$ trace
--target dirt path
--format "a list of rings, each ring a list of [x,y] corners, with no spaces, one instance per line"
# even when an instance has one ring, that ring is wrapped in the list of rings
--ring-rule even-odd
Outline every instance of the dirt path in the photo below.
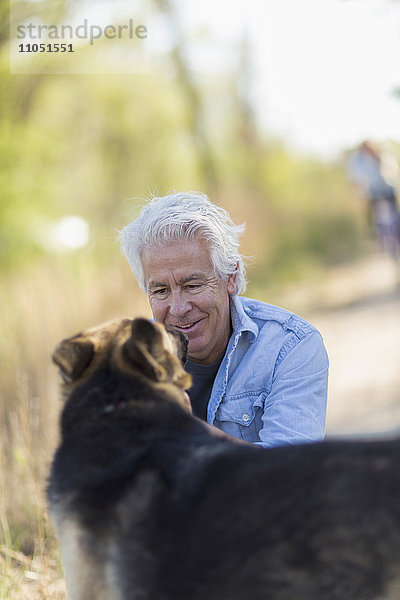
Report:
[[[400,291],[397,283],[394,266],[388,258],[382,255],[373,255],[355,264],[333,269],[318,287],[318,303],[322,308],[312,310],[307,316],[320,330],[324,338],[330,358],[330,376],[327,435],[392,431],[400,426]]]

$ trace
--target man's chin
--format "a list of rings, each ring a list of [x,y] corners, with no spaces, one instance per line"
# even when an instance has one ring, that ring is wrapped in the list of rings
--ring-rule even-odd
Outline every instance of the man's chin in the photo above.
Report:
[[[204,362],[207,358],[207,353],[202,345],[198,343],[197,339],[193,344],[189,337],[188,354],[188,360],[192,362],[199,363]]]

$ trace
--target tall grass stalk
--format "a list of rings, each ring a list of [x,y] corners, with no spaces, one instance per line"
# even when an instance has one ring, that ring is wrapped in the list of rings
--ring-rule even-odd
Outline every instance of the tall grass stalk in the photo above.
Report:
[[[63,600],[65,596],[57,545],[48,515],[45,497],[46,480],[52,455],[58,440],[58,418],[61,407],[58,390],[58,375],[51,359],[52,350],[61,339],[106,320],[120,316],[150,316],[146,298],[138,291],[129,270],[121,263],[100,267],[88,260],[70,261],[63,259],[42,262],[18,274],[5,276],[0,287],[0,301],[5,317],[0,326],[0,574],[0,600]]]

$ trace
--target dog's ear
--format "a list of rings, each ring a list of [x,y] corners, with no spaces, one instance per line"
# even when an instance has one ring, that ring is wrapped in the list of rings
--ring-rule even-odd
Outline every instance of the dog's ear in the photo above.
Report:
[[[52,358],[54,362],[60,369],[61,375],[66,383],[70,383],[80,377],[92,361],[94,354],[94,344],[89,340],[78,336],[63,340],[57,347],[54,352]]]
[[[132,321],[131,330],[131,339],[135,340],[144,344],[149,352],[153,355],[162,354],[164,350],[163,346],[162,335],[159,329],[155,326],[153,322],[143,318],[137,318]]]
[[[122,350],[124,358],[133,366],[137,368],[147,376],[156,381],[163,381],[166,377],[166,370],[159,362],[165,352],[161,332],[148,320],[139,318],[134,320],[132,323],[131,337],[124,343]]]

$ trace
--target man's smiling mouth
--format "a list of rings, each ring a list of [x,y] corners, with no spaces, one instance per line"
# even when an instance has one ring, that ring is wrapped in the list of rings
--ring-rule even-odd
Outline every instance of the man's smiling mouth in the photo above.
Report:
[[[191,329],[201,321],[203,319],[200,319],[198,320],[184,325],[180,325],[174,324],[170,326],[173,327],[173,328],[184,332],[189,330]]]

